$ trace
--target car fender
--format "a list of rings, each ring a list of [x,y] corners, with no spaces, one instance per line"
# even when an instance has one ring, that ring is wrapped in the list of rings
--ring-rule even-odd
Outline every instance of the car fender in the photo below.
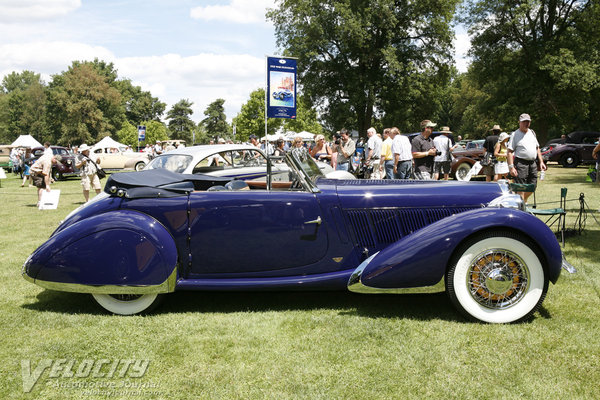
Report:
[[[432,286],[439,282],[445,274],[447,266],[456,248],[466,239],[479,232],[497,229],[508,229],[520,232],[532,238],[539,246],[544,256],[549,278],[554,284],[559,277],[562,263],[562,254],[557,240],[552,231],[540,220],[530,214],[517,210],[498,208],[483,208],[454,215],[436,222],[410,235],[404,237],[363,262],[354,272],[349,282],[350,290],[354,284],[361,287],[384,289]]]
[[[43,287],[59,290],[94,293],[115,293],[115,287],[143,287],[146,293],[160,293],[174,290],[178,257],[174,240],[166,228],[155,219],[140,212],[128,210],[116,210],[93,216],[73,224],[55,234],[32,254],[25,263],[23,269],[24,277]]]

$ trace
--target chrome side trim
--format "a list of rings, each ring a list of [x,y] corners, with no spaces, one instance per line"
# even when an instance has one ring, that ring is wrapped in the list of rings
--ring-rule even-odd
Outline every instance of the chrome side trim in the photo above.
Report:
[[[406,294],[411,293],[424,294],[444,292],[445,290],[445,281],[443,277],[436,285],[422,287],[400,288],[376,288],[365,285],[361,282],[361,277],[364,270],[370,262],[378,253],[375,253],[360,264],[352,274],[349,279],[348,284],[348,290],[355,293],[368,294]]]
[[[133,286],[115,285],[91,285],[46,281],[32,278],[25,273],[22,275],[24,279],[46,289],[69,292],[82,293],[107,294],[138,294],[169,293],[174,291],[177,280],[177,267],[175,267],[172,273],[163,283],[156,285]]]

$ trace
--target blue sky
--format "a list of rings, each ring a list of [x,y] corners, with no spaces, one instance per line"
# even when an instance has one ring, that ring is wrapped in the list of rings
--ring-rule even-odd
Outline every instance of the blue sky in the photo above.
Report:
[[[91,60],[97,58],[114,63],[120,78],[127,78],[171,106],[182,98],[194,102],[192,119],[197,122],[204,118],[203,112],[210,103],[218,98],[224,98],[228,121],[236,115],[253,90],[265,85],[265,56],[278,54],[273,26],[264,19],[266,8],[274,6],[274,0],[113,0],[0,0],[0,77],[14,71],[31,70],[41,74],[44,80],[49,81],[51,76],[66,70],[73,60]],[[467,62],[460,57],[468,46],[468,37],[462,31],[457,34],[458,67],[463,71]]]

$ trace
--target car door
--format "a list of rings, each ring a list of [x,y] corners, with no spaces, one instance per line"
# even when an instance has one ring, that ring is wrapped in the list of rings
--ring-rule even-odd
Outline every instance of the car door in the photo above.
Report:
[[[306,266],[317,262],[325,256],[328,246],[326,229],[321,226],[321,211],[315,194],[304,191],[289,191],[243,190],[241,191],[220,191],[196,192],[190,195],[190,245],[192,260],[191,274],[234,274],[241,275],[260,272],[282,270]]]
[[[595,161],[592,156],[593,150],[598,142],[598,133],[587,132],[582,138],[582,144],[578,146],[580,146],[580,156],[582,161],[587,162],[591,162]]]

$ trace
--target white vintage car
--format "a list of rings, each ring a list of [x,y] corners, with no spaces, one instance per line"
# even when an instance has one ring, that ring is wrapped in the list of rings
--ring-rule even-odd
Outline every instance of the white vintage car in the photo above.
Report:
[[[163,168],[174,172],[188,174],[206,174],[215,176],[235,178],[245,180],[260,178],[266,176],[267,170],[267,161],[263,151],[251,145],[241,144],[218,144],[216,145],[204,145],[188,147],[172,150],[155,158],[146,166],[146,170]],[[317,162],[317,164],[326,177],[338,179],[356,179],[353,175],[343,171],[335,171],[327,163]],[[273,173],[289,171],[286,163],[274,161],[272,165]]]
[[[137,171],[141,170],[149,163],[150,159],[146,153],[127,152],[124,148],[120,148],[115,146],[93,146],[90,155],[94,157],[94,161],[97,157],[100,160],[99,165],[105,170],[128,169],[133,169]]]

